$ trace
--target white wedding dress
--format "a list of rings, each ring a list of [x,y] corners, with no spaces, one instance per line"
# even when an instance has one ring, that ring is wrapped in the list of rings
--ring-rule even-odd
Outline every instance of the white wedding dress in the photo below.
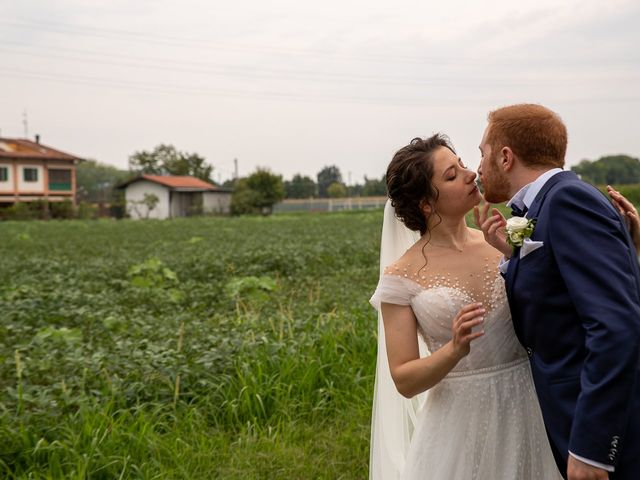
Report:
[[[484,324],[485,334],[471,343],[471,351],[442,381],[429,390],[425,401],[417,413],[414,427],[399,477],[408,480],[550,480],[561,479],[549,446],[526,354],[516,338],[511,321],[503,280],[498,274],[494,258],[484,258],[475,266],[462,256],[459,262],[447,259],[443,274],[433,274],[433,267],[438,265],[437,258],[425,269],[397,262],[386,269],[370,302],[379,310],[381,302],[411,306],[418,323],[418,331],[431,353],[450,341],[452,320],[463,305],[481,300],[487,309]],[[380,478],[390,478],[390,474],[381,474]],[[482,284],[482,291],[473,289]]]

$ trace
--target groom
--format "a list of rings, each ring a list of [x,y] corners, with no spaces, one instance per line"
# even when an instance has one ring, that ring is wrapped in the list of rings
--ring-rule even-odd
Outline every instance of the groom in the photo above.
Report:
[[[482,158],[478,171],[488,203],[507,202],[517,213],[532,221],[533,231],[521,247],[508,247],[500,233],[504,221],[501,216],[476,215],[487,240],[506,254],[500,269],[505,278],[508,298],[516,334],[528,353],[536,389],[552,449],[560,470],[567,479],[640,479],[640,268],[625,223],[605,197],[595,188],[583,182],[572,172],[563,170],[567,139],[566,127],[557,114],[539,105],[522,104],[491,111],[480,147]]]

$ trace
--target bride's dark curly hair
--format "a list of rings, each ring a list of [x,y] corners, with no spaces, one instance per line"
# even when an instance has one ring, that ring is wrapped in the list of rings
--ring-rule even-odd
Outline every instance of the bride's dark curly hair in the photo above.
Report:
[[[437,214],[434,209],[434,205],[437,200],[439,192],[432,184],[433,172],[433,154],[439,147],[446,147],[455,154],[455,151],[449,139],[446,135],[438,133],[426,139],[415,138],[406,146],[397,151],[389,165],[386,174],[387,191],[397,217],[411,230],[419,231],[422,236],[428,231],[427,219],[423,211],[424,205],[431,205],[433,214]]]

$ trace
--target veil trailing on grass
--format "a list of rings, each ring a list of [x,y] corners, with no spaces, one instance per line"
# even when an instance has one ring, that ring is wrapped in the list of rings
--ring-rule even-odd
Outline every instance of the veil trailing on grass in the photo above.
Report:
[[[399,394],[391,377],[386,350],[382,314],[378,312],[378,350],[372,415],[369,480],[391,480],[398,479],[403,469],[410,442],[416,423],[417,412],[426,398],[426,392],[409,399]],[[391,201],[387,200],[385,207],[381,241],[380,262],[380,275],[382,275],[385,267],[401,257],[420,237],[419,233],[409,230],[396,216]],[[426,344],[418,337],[421,357],[427,353]]]

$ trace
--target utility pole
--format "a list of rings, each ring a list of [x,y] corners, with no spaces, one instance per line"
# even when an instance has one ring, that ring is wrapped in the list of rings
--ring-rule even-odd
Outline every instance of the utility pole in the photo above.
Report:
[[[234,181],[238,179],[238,159],[236,158],[234,158],[234,170],[233,179]]]
[[[28,138],[28,122],[27,111],[25,108],[23,111],[23,117],[24,137],[27,138]]]

